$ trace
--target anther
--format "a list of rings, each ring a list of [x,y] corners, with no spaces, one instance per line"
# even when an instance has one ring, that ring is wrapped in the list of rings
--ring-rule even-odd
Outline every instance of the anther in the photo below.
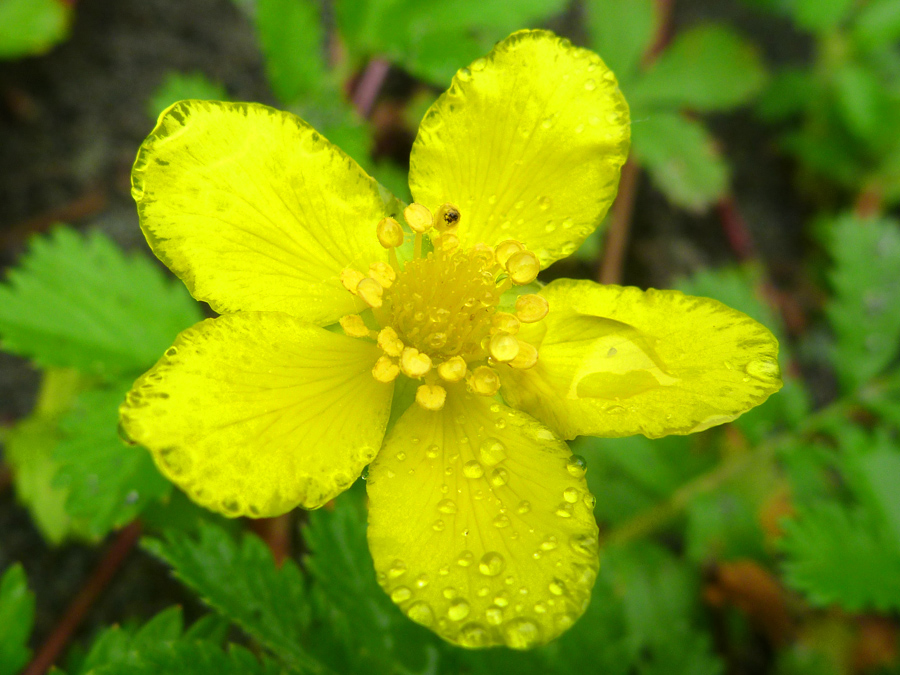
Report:
[[[405,347],[402,352],[400,359],[400,369],[404,374],[413,379],[417,379],[425,376],[432,369],[432,362],[430,357],[426,354],[420,352],[416,349],[412,347]]]
[[[422,385],[418,387],[416,394],[416,401],[422,408],[433,411],[437,411],[443,408],[446,398],[446,391],[443,387],[436,385]]]
[[[472,374],[468,381],[470,388],[476,393],[487,396],[492,396],[497,393],[500,387],[500,378],[496,371],[489,367],[485,366],[479,366]]]
[[[510,278],[515,284],[520,285],[528,284],[535,280],[540,270],[540,266],[538,258],[533,252],[527,251],[521,251],[512,255],[507,261],[505,266]]]
[[[504,333],[510,335],[514,335],[519,331],[520,325],[520,321],[517,316],[506,312],[495,312],[491,319],[492,333]]]
[[[379,382],[388,383],[396,379],[400,372],[399,366],[392,360],[388,356],[382,355],[376,362],[372,370],[373,377]]]
[[[433,222],[432,215],[428,208],[420,204],[414,202],[404,209],[404,216],[410,228],[417,234],[421,234],[431,229]]]
[[[386,217],[379,222],[376,229],[377,236],[380,243],[383,247],[388,249],[398,247],[402,245],[404,240],[404,234],[401,226],[398,221],[391,217]]]
[[[460,244],[460,240],[455,234],[449,233],[443,233],[440,237],[439,244],[442,251],[450,252],[458,248]]]
[[[438,231],[443,232],[458,225],[461,217],[459,210],[453,205],[449,203],[445,203],[439,207],[434,216],[434,226]]]
[[[357,338],[368,337],[372,332],[365,324],[362,318],[356,314],[351,314],[340,318],[339,323],[347,336]]]
[[[448,382],[457,382],[461,380],[465,377],[467,370],[467,362],[460,356],[455,356],[443,362],[437,368],[439,377]]]
[[[532,294],[524,294],[517,297],[515,306],[516,314],[520,322],[527,323],[534,323],[544,318],[549,313],[549,305],[547,300],[540,295]]]
[[[396,272],[389,264],[382,262],[375,262],[370,265],[369,272],[369,276],[376,280],[383,288],[389,288],[396,279]]]
[[[491,355],[496,361],[503,362],[509,362],[516,358],[519,352],[519,342],[514,336],[500,333],[495,335],[490,339],[489,348]]]
[[[389,326],[384,328],[378,333],[377,340],[378,345],[387,355],[395,357],[400,357],[404,348],[404,344],[399,338],[396,332],[392,327]]]
[[[505,268],[508,261],[513,255],[524,250],[524,246],[520,242],[513,240],[506,240],[497,245],[494,252],[496,259],[500,266]]]
[[[359,282],[356,288],[357,293],[371,308],[378,308],[382,306],[382,298],[384,289],[380,283],[371,277],[366,277]]]
[[[527,342],[523,341],[519,341],[519,350],[517,355],[508,365],[518,369],[528,369],[536,365],[538,358],[538,351],[534,346]]]
[[[344,268],[340,274],[340,280],[344,287],[353,294],[357,294],[357,288],[359,284],[366,276],[352,268]]]

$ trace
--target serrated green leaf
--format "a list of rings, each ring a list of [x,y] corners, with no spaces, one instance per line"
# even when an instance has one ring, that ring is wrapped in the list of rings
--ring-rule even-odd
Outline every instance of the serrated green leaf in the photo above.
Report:
[[[900,4],[895,0],[871,0],[861,8],[854,21],[852,28],[852,34],[855,42],[867,49],[876,49],[896,43],[900,38]]]
[[[401,668],[409,672],[421,672],[436,656],[442,644],[434,634],[409,620],[378,586],[366,538],[366,513],[362,500],[363,494],[360,485],[337,498],[333,511],[321,510],[311,512],[303,537],[311,553],[304,563],[315,582],[314,588],[321,614],[328,628],[322,640],[336,640],[332,653],[341,661],[331,663],[338,672],[391,672]]]
[[[199,72],[187,73],[169,72],[160,84],[154,91],[147,105],[148,114],[155,120],[166,108],[181,100],[190,99],[213,100],[228,100],[228,96],[224,86],[211,80],[205,75]]]
[[[728,184],[728,169],[715,147],[713,140],[701,123],[689,119],[678,113],[656,112],[634,123],[632,130],[633,151],[642,165],[649,173],[656,184],[673,203],[689,210],[702,211],[724,194]]]
[[[105,388],[83,392],[76,399],[71,410],[60,420],[62,438],[54,453],[54,458],[60,465],[54,485],[69,491],[65,510],[75,519],[84,520],[90,532],[100,538],[112,529],[123,526],[135,518],[150,503],[167,495],[172,489],[172,484],[158,472],[148,452],[143,448],[127,445],[118,435],[118,408],[131,384],[129,380]]]
[[[833,365],[844,388],[851,391],[881,372],[900,352],[900,312],[896,312],[896,293],[900,285],[900,223],[891,219],[862,220],[847,214],[831,222],[828,247],[834,264],[829,276],[835,295],[825,309],[836,338],[833,355]]]
[[[28,643],[34,620],[35,608],[34,595],[28,588],[25,572],[20,564],[16,564],[6,570],[0,580],[0,675],[16,675],[27,662],[31,654]]]
[[[622,88],[627,92],[628,86],[636,76],[643,56],[650,47],[658,28],[659,17],[654,0],[632,0],[626,3],[619,0],[589,0],[585,3],[586,25],[590,38],[590,47],[599,54],[616,75]]]
[[[868,512],[858,507],[849,507],[833,502],[823,501],[815,506],[799,509],[797,517],[782,523],[784,535],[780,545],[785,554],[784,573],[787,584],[804,593],[813,604],[823,606],[835,603],[850,611],[870,610],[895,611],[900,607],[900,557],[890,538]]]
[[[261,48],[264,55],[266,73],[272,89],[283,104],[290,104],[302,98],[317,95],[325,85],[326,64],[324,57],[324,34],[321,21],[319,3],[309,0],[256,0],[255,23]]]
[[[44,53],[68,35],[71,13],[71,8],[60,0],[0,0],[0,59],[9,59]]]
[[[239,545],[219,527],[209,524],[200,526],[198,540],[182,532],[167,532],[165,540],[145,539],[144,546],[173,567],[175,576],[198,593],[206,604],[241,627],[243,631],[264,645],[278,658],[293,667],[309,673],[331,673],[329,669],[313,656],[305,645],[312,618],[309,597],[303,577],[295,564],[288,559],[279,570],[266,546],[255,536],[245,535]]]
[[[678,35],[673,42],[658,58],[642,77],[635,81],[628,92],[629,103],[636,108],[648,109],[665,106],[679,108],[683,107],[699,111],[726,110],[744,103],[761,89],[765,81],[766,74],[756,48],[750,43],[724,26],[706,25],[690,29]]]
[[[121,374],[137,374],[152,365],[170,344],[177,333],[202,318],[198,307],[181,284],[167,279],[160,269],[144,256],[126,256],[105,236],[96,231],[83,236],[69,228],[57,228],[50,235],[33,239],[30,250],[18,268],[10,271],[6,284],[0,284],[0,339],[5,350],[32,359],[43,367],[70,367],[112,379]]]

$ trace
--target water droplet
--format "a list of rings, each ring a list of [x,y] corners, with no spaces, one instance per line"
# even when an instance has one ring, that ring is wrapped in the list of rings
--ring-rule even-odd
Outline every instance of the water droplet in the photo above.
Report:
[[[507,593],[505,591],[501,591],[494,597],[493,601],[496,606],[502,608],[507,607],[509,604]]]
[[[425,626],[431,626],[434,622],[434,613],[430,606],[425,601],[418,601],[409,606],[407,610],[407,616],[413,621]]]
[[[469,82],[472,78],[472,74],[470,68],[463,68],[456,72],[456,78],[461,82]]]
[[[500,574],[505,567],[505,560],[502,555],[496,552],[489,552],[482,557],[479,563],[479,570],[481,574],[492,577]]]
[[[444,566],[439,569],[439,575],[444,576],[448,576],[450,571],[449,566]]]
[[[589,510],[593,510],[596,505],[596,499],[591,493],[586,493],[583,499],[584,504]]]
[[[470,64],[469,69],[473,72],[478,72],[484,70],[486,63],[486,58],[479,58],[474,61]]]
[[[463,646],[469,648],[478,648],[488,646],[490,640],[488,631],[481,625],[473,622],[465,625],[461,628],[458,637],[459,643]]]
[[[451,600],[457,597],[458,592],[455,588],[451,587],[447,587],[442,590],[442,594],[445,599]]]
[[[541,634],[540,627],[532,620],[525,618],[516,618],[506,623],[503,627],[503,633],[506,644],[515,649],[528,649],[539,643],[541,639]]]
[[[444,499],[439,501],[437,505],[437,510],[442,513],[447,514],[455,514],[457,511],[457,507],[456,502],[450,499]]]
[[[423,573],[416,579],[416,586],[419,588],[424,588],[429,584],[430,580],[427,574]]]
[[[555,512],[557,516],[564,518],[568,518],[572,517],[572,513],[573,509],[572,504],[568,503],[560,503]]]
[[[566,467],[571,476],[580,478],[585,475],[587,467],[586,461],[582,456],[575,454],[568,459]]]
[[[574,224],[573,220],[570,218],[568,218],[562,221],[562,228],[567,230],[572,228]]]
[[[493,469],[490,475],[490,482],[495,487],[500,487],[507,484],[509,478],[508,471],[501,467]]]
[[[550,592],[554,595],[559,596],[564,594],[565,590],[565,586],[564,582],[557,578],[554,578],[550,583],[548,588]]]
[[[526,500],[522,500],[518,505],[516,511],[520,514],[526,514],[531,511],[531,507],[530,503]]]
[[[406,458],[406,453],[401,451],[396,454],[396,459],[401,462],[405,460]]]
[[[391,566],[388,570],[387,574],[389,578],[394,579],[399,577],[406,573],[407,569],[407,565],[401,560],[397,559],[392,562]]]
[[[510,519],[504,514],[500,514],[493,519],[493,524],[496,528],[500,529],[508,527],[511,523]]]
[[[399,586],[392,591],[390,596],[392,600],[396,603],[401,603],[411,598],[412,596],[412,591],[408,587],[404,586]]]
[[[470,611],[470,604],[464,599],[458,599],[450,603],[448,611],[448,617],[453,621],[461,621],[469,615]]]
[[[617,353],[618,350],[614,347],[610,347],[610,348],[607,353],[607,357],[609,358],[614,357]]]
[[[500,625],[503,620],[503,610],[499,607],[489,607],[485,612],[485,618],[488,623],[492,625]]]
[[[542,542],[540,546],[542,550],[547,551],[555,550],[558,546],[558,540],[555,536],[551,535]]]
[[[445,523],[442,519],[438,519],[433,523],[432,528],[434,531],[439,532],[443,531],[445,528]]]
[[[597,85],[596,81],[593,79],[587,79],[584,84],[584,88],[588,91],[592,91],[596,89]]]
[[[588,535],[574,535],[569,542],[572,549],[578,553],[592,557],[595,555],[599,545],[598,539],[594,536]]]
[[[476,479],[482,477],[484,473],[483,468],[480,463],[474,460],[470,460],[463,465],[463,472],[466,477],[472,479]]]
[[[470,550],[466,550],[461,552],[457,560],[457,564],[462,567],[467,567],[471,565],[474,559],[474,555]]]
[[[506,446],[499,440],[492,437],[488,437],[482,441],[479,447],[479,458],[481,462],[489,466],[495,465],[502,461],[506,456]]]
[[[534,611],[539,614],[541,614],[546,613],[547,609],[546,610],[546,605],[543,603],[539,602],[534,605]]]
[[[573,504],[577,502],[580,494],[580,492],[577,488],[569,487],[564,490],[563,495],[565,501]]]
[[[747,374],[759,380],[768,381],[777,378],[779,373],[779,367],[776,360],[769,358],[763,358],[749,363],[745,368]]]
[[[487,201],[489,205],[495,205],[497,201],[497,194],[493,194],[488,197]]]
[[[438,455],[440,449],[438,445],[432,444],[427,448],[426,452],[426,456],[430,459],[435,459]]]
[[[559,631],[565,631],[569,629],[574,623],[574,619],[571,614],[563,613],[559,613],[554,616],[554,622],[556,626]]]
[[[551,197],[547,196],[542,196],[538,201],[538,205],[541,210],[548,210],[552,205],[552,201]]]

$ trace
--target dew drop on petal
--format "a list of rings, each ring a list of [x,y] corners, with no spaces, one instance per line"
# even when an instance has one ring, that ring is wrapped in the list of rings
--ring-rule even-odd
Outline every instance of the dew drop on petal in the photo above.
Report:
[[[398,586],[392,591],[390,596],[392,600],[396,603],[401,603],[411,598],[412,596],[412,591],[408,587],[404,586]]]
[[[448,617],[453,621],[460,621],[466,618],[470,612],[470,604],[464,599],[458,599],[450,603],[448,611]]]
[[[463,467],[463,472],[466,477],[472,479],[476,479],[482,477],[484,473],[483,468],[480,463],[474,460],[472,460],[465,463]]]
[[[423,601],[418,601],[409,606],[406,612],[408,617],[415,622],[425,626],[431,626],[434,622],[434,613],[430,605]]]
[[[444,499],[439,501],[437,505],[437,510],[442,513],[447,514],[455,514],[457,511],[457,506],[456,502],[450,499]]]
[[[505,569],[505,559],[500,553],[494,552],[490,552],[481,557],[479,564],[479,570],[482,575],[491,577],[499,575]]]
[[[537,623],[530,619],[524,618],[516,618],[506,623],[503,627],[504,640],[509,647],[516,649],[528,649],[539,643],[541,639],[541,633],[540,628]]]
[[[569,487],[564,490],[563,495],[565,501],[573,504],[577,502],[579,497],[580,492],[577,488],[573,487]]]
[[[579,478],[584,476],[586,472],[587,466],[586,460],[582,456],[575,454],[568,459],[566,467],[570,475]]]

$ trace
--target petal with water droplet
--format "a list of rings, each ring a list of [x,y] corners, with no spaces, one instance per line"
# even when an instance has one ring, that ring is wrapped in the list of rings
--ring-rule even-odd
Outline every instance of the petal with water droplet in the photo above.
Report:
[[[597,530],[592,511],[581,497],[588,494],[583,472],[575,476],[567,469],[572,452],[552,432],[528,415],[467,391],[457,384],[449,390],[444,410],[434,412],[412,405],[398,421],[370,469],[369,543],[381,585],[406,613],[426,614],[421,608],[427,605],[435,619],[430,626],[447,640],[468,647],[507,646],[525,649],[551,640],[564,630],[554,616],[578,617],[586,606],[598,565]],[[491,471],[468,477],[461,467],[476,461],[485,429],[490,431],[490,442],[503,444],[505,456]],[[415,475],[399,470],[397,452],[411,447],[411,437],[420,436],[422,448],[435,444],[444,449],[436,455],[408,451],[403,469],[413,463]],[[412,589],[406,580],[423,574],[442,582]],[[409,570],[402,577],[392,577],[389,570],[401,559]],[[527,596],[528,602],[509,602],[510,591]],[[447,524],[439,531],[431,527],[438,516]],[[573,504],[565,499],[571,493],[579,496]],[[446,464],[453,463],[456,470],[447,475]],[[500,428],[495,424],[500,418],[507,422]]]
[[[499,365],[504,396],[510,404],[530,413],[566,438],[584,435],[615,437],[641,433],[651,438],[699,431],[731,420],[762,402],[782,387],[777,360],[778,342],[769,330],[751,318],[712,299],[688,296],[678,291],[641,290],[633,287],[602,286],[589,281],[557,280],[539,291],[550,304],[550,313],[541,323],[523,326],[518,336],[538,347],[538,363],[526,371]]]
[[[597,55],[544,31],[519,31],[497,45],[478,69],[472,67],[461,77],[457,75],[449,91],[442,95],[424,117],[411,154],[410,187],[415,200],[434,210],[444,202],[454,203],[461,211],[459,237],[465,247],[481,242],[492,245],[514,236],[539,257],[542,268],[572,252],[601,221],[615,195],[621,169],[629,148],[629,115],[627,105],[611,72]],[[599,124],[587,123],[593,117]]]

